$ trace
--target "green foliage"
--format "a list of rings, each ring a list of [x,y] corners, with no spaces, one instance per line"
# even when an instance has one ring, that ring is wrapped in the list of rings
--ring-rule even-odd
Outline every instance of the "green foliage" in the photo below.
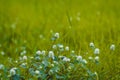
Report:
[[[3,66],[0,65],[0,79],[8,80],[6,78],[12,78],[12,80],[27,79],[32,80],[49,79],[76,80],[80,79],[81,80],[119,80],[120,78],[119,73],[120,75],[120,57],[119,59],[120,51],[120,36],[119,38],[120,30],[120,13],[119,9],[120,5],[120,1],[118,0],[79,0],[0,0],[0,64],[5,65]],[[9,72],[13,67],[17,67],[16,74],[11,76]],[[47,51],[45,55],[36,55],[36,51],[41,50]],[[48,54],[51,49],[54,53],[54,59],[49,58]],[[95,48],[100,48],[100,54],[95,55],[94,52]],[[65,57],[57,58],[60,56],[67,56],[66,60],[71,61],[66,63],[67,62],[62,61]],[[82,61],[76,60],[76,56],[82,56]],[[60,34],[60,39],[54,35],[56,32]],[[95,46],[91,47],[89,45],[90,42],[94,42]],[[65,46],[69,46],[70,50],[65,51]],[[23,58],[23,56],[27,56],[27,59],[21,60],[20,57]],[[40,71],[40,75],[34,73],[36,70]],[[115,49],[110,47],[113,43],[115,45]],[[57,49],[53,49],[53,45],[56,45]],[[54,61],[58,62],[59,64],[54,63]],[[99,59],[95,57],[98,55]],[[89,59],[90,56],[93,59]],[[63,48],[61,47],[63,44]],[[86,64],[85,59],[87,62]]]

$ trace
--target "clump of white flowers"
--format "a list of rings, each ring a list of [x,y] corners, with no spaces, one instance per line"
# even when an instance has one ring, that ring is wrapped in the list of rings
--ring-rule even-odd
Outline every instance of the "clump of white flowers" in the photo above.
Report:
[[[113,43],[110,47],[110,50],[114,51],[115,49],[115,45]]]
[[[37,55],[41,55],[43,53],[39,50],[37,51],[36,52]]]
[[[70,59],[66,57],[64,57],[63,60],[65,62],[70,62]]]
[[[39,50],[35,52],[37,53],[35,54],[40,55],[45,55],[45,52],[47,51],[43,50],[41,51]]]
[[[97,48],[94,50],[94,54],[98,55],[100,52],[99,48]]]
[[[49,51],[48,56],[53,59],[54,59],[54,52],[53,51]]]

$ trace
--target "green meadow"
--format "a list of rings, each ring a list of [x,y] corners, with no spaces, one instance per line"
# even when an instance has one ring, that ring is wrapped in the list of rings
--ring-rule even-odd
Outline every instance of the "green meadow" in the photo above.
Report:
[[[0,80],[120,80],[120,0],[0,0]],[[21,63],[27,63],[24,65]],[[18,69],[12,69],[16,67]],[[62,58],[58,58],[62,56]]]

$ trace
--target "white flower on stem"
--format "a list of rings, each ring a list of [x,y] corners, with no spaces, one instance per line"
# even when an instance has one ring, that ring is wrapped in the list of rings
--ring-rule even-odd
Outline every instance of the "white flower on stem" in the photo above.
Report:
[[[80,61],[82,60],[82,56],[77,56],[77,60]]]
[[[53,51],[49,51],[48,55],[49,57],[54,59],[54,52]]]
[[[57,49],[57,46],[55,45],[52,46],[53,49]]]
[[[36,69],[35,74],[39,75],[40,71],[38,69],[37,71]]]
[[[95,61],[99,61],[99,56],[96,56],[95,59]]]
[[[65,48],[66,51],[69,51],[69,47],[67,45]]]
[[[88,45],[93,48],[95,47],[93,42],[92,42]]]
[[[28,52],[25,50],[21,52],[20,55],[22,56],[26,54]]]
[[[60,51],[64,51],[64,46],[61,44],[58,45]]]
[[[65,62],[70,62],[70,59],[66,57],[64,57],[63,60]]]
[[[59,33],[55,33],[54,36],[55,38],[59,38]]]
[[[1,51],[1,55],[5,55],[5,52],[3,51]]]
[[[76,51],[72,50],[71,53],[74,54],[75,52]]]
[[[100,53],[99,47],[98,49],[97,47],[94,51],[94,55],[95,53],[96,55]]]
[[[41,55],[43,53],[39,50],[37,51],[36,52],[37,55]]]
[[[84,64],[87,64],[87,61],[84,59],[82,60]]]
[[[27,56],[23,56],[23,60],[27,60]]]
[[[44,50],[42,50],[42,55],[45,55],[46,51]]]
[[[11,76],[16,74],[16,68],[12,68],[11,70],[10,68],[10,74]]]
[[[4,65],[2,64],[0,64],[0,70],[4,69]]]
[[[114,51],[115,49],[115,45],[113,43],[110,47],[110,50]]]
[[[90,57],[87,58],[90,60],[92,60],[94,58],[90,56]]]

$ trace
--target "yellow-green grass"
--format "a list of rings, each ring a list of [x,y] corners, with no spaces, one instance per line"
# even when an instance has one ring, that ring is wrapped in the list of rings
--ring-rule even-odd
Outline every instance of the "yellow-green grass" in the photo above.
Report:
[[[5,56],[0,55],[1,61],[0,59],[0,63],[6,63],[6,59],[8,56],[11,57],[16,58],[18,57],[20,52],[21,52],[21,46],[26,46],[29,55],[34,54],[36,50],[40,49],[42,50],[43,49],[47,50],[52,44],[50,39],[53,31],[53,33],[58,32],[60,33],[60,39],[56,42],[66,45],[70,46],[70,48],[76,51],[76,55],[77,54],[83,55],[86,58],[92,55],[94,55],[89,46],[89,42],[94,42],[96,47],[100,48],[100,64],[99,66],[95,66],[91,64],[88,65],[92,71],[94,71],[98,72],[99,79],[102,80],[116,80],[120,79],[120,35],[120,9],[119,11],[120,5],[120,1],[118,0],[0,0],[0,45],[1,43],[0,51],[4,51],[5,52]],[[111,52],[109,48],[111,44],[115,44],[116,48],[115,51]],[[80,21],[77,20],[78,14],[80,14]],[[43,35],[44,39],[40,39],[40,35]],[[87,51],[89,53],[85,55],[84,55]],[[14,25],[16,26],[14,29]]]

